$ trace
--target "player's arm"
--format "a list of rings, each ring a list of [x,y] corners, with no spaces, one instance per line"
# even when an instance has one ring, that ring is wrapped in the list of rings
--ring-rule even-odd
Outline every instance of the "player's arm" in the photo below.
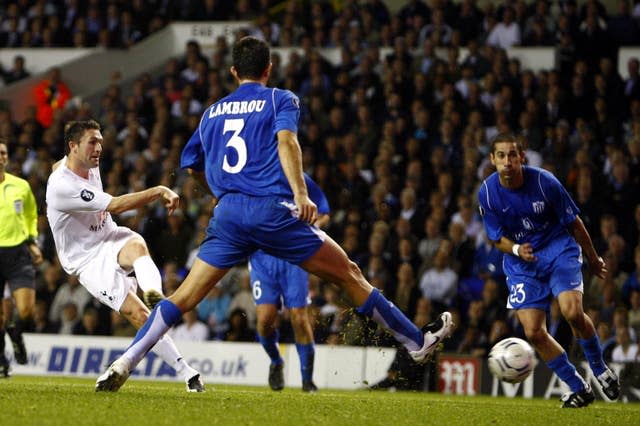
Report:
[[[580,246],[584,255],[587,259],[589,267],[592,273],[601,278],[603,278],[607,272],[606,264],[602,258],[597,253],[590,236],[583,222],[579,216],[576,216],[575,220],[570,224],[568,228],[576,241]]]
[[[170,215],[179,205],[179,196],[174,191],[164,186],[160,185],[149,189],[119,196],[113,197],[109,203],[106,209],[109,213],[118,214],[130,210],[136,209],[159,199],[163,201]]]
[[[296,133],[289,130],[281,130],[277,132],[279,158],[284,172],[294,195],[294,201],[298,209],[299,217],[302,220],[309,223],[314,223],[317,218],[317,207],[309,197],[302,169],[302,156],[301,151]]]

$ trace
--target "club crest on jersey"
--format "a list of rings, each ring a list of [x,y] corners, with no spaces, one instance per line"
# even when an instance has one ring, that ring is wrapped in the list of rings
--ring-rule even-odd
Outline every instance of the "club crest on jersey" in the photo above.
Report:
[[[535,213],[540,214],[544,211],[545,205],[544,201],[537,201],[532,203],[532,206]]]
[[[93,200],[94,196],[95,196],[93,192],[89,191],[90,190],[83,189],[80,195],[82,199],[83,200],[87,202]]]

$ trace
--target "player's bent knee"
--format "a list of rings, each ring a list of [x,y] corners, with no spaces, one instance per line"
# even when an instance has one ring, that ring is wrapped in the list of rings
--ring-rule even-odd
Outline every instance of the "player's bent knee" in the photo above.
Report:
[[[581,306],[572,303],[567,306],[563,307],[561,311],[563,316],[569,323],[574,324],[582,321],[584,315]]]
[[[126,251],[126,255],[129,257],[135,258],[149,254],[147,246],[145,241],[141,237],[135,236],[128,241],[122,249]]]

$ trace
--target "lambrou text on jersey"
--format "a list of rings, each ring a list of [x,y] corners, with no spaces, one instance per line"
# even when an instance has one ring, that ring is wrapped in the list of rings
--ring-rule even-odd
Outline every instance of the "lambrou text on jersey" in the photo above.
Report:
[[[257,112],[261,112],[265,106],[266,100],[252,100],[250,101],[242,101],[222,102],[217,104],[215,108],[212,106],[209,113],[209,118],[213,118],[222,114],[241,114]]]

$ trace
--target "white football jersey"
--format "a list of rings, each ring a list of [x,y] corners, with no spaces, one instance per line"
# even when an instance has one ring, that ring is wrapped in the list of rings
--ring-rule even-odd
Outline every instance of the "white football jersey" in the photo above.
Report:
[[[53,235],[59,259],[63,267],[67,273],[77,275],[90,260],[98,253],[103,241],[109,239],[110,234],[116,231],[117,227],[110,214],[106,209],[113,197],[104,192],[98,168],[90,169],[88,179],[79,176],[66,167],[66,156],[61,165],[49,176],[46,194],[47,216]]]

